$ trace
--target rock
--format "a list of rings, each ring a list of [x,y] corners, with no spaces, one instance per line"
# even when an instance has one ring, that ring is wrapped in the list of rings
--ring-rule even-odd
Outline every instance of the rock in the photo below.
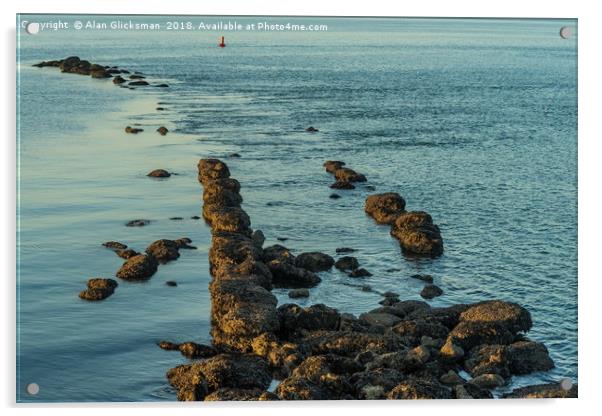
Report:
[[[113,78],[112,82],[115,84],[122,84],[126,82],[126,81],[123,77],[119,76],[117,76]]]
[[[174,240],[173,241],[178,249],[196,249],[196,247],[188,244],[192,242],[192,240],[186,237],[184,237]]]
[[[401,300],[397,297],[385,297],[383,300],[379,301],[379,304],[384,306],[385,307],[390,307],[399,302]],[[349,276],[354,277],[351,273]],[[357,269],[360,270],[365,270],[363,269]]]
[[[155,87],[161,88],[165,88],[169,87],[169,85],[165,83],[163,83],[155,85]]]
[[[212,237],[212,244],[209,253],[210,270],[211,274],[215,274],[219,270],[225,269],[238,266],[249,259],[256,261],[262,261],[263,251],[253,244],[251,238],[240,234],[232,233],[214,233]]]
[[[360,315],[359,319],[366,322],[371,325],[378,325],[386,327],[391,327],[400,322],[401,318],[391,314],[385,313],[365,313]]]
[[[213,180],[221,179],[225,179],[230,177],[230,173],[228,168],[226,164],[217,159],[201,159],[198,164],[199,176],[199,180],[204,186],[206,182]],[[238,184],[236,192],[240,191],[240,185]]]
[[[128,133],[132,134],[136,134],[143,131],[143,129],[139,128],[134,128],[130,126],[126,126],[125,128],[125,132]]]
[[[153,256],[159,263],[166,263],[170,261],[175,260],[180,257],[179,250],[179,245],[173,240],[162,239],[154,242],[147,247],[146,252],[149,256]]]
[[[549,384],[534,385],[516,389],[509,393],[502,396],[504,398],[578,398],[578,386],[574,385],[568,390],[563,389],[560,384],[551,383]]]
[[[163,107],[156,107],[156,110],[159,111],[163,111],[166,109]]]
[[[167,377],[170,384],[178,390],[178,400],[203,400],[208,394],[223,388],[259,389],[266,390],[272,378],[266,361],[256,356],[247,354],[220,354],[209,359],[175,367],[167,372]]]
[[[377,369],[367,370],[353,374],[350,378],[349,381],[358,393],[358,399],[372,400],[384,399],[387,393],[400,383],[402,381],[406,379],[406,376],[398,370],[390,368],[375,368]]]
[[[332,398],[327,391],[311,381],[304,378],[290,377],[281,382],[276,389],[276,393],[281,400],[327,400]]]
[[[391,333],[386,333],[368,332],[366,327],[362,329],[361,321],[353,322],[346,318],[347,322],[345,325],[341,314],[341,330],[317,330],[306,334],[297,341],[313,355],[324,354],[335,354],[354,358],[361,352],[369,350],[376,354],[383,354],[395,351],[405,350],[405,345],[401,337]]]
[[[204,207],[204,212],[208,212],[218,207],[238,207],[242,204],[243,200],[239,193],[226,189],[219,188],[215,189],[208,188],[204,191],[203,195],[203,199],[204,203],[208,206],[206,210]]]
[[[210,346],[196,343],[194,342],[186,342],[178,345],[178,349],[184,356],[190,359],[204,358],[208,358],[217,355],[218,353],[216,349]]]
[[[452,341],[448,339],[442,347],[441,346],[440,352],[441,358],[450,362],[455,362],[460,360],[464,357],[465,353],[464,349],[461,346],[457,345]]]
[[[141,79],[145,79],[146,77],[141,75],[134,74],[129,76],[129,78],[132,80]]]
[[[265,237],[262,231],[260,230],[254,230],[251,236],[252,241],[255,246],[261,249],[262,248],[265,241]]]
[[[337,170],[343,168],[341,167],[345,166],[345,162],[339,161],[330,160],[325,162],[324,162],[323,166],[324,166],[326,171],[329,173],[333,173]]]
[[[477,386],[484,389],[492,389],[503,386],[505,384],[505,380],[501,376],[497,374],[485,373],[487,374],[482,374],[470,380],[469,383]]]
[[[391,193],[387,193],[372,195],[367,197],[365,203],[365,212],[376,220],[377,223],[382,224],[392,224],[400,214],[404,212],[406,202],[399,194],[390,192]]]
[[[433,277],[429,275],[414,274],[414,275],[410,276],[415,279],[416,279],[432,284],[433,282]]]
[[[501,325],[513,334],[523,331],[528,331],[532,326],[532,322],[530,314],[526,309],[515,303],[497,300],[485,301],[472,305],[460,315],[460,322],[496,323]]]
[[[301,289],[295,289],[291,290],[288,294],[289,298],[305,298],[309,297],[310,294],[308,289],[307,289],[299,288]]]
[[[160,135],[165,136],[168,132],[169,131],[166,127],[162,126],[158,128],[157,131]]]
[[[287,237],[277,237],[277,240],[283,242],[289,240],[289,238]]]
[[[335,262],[333,258],[326,254],[318,252],[306,252],[308,253],[303,253],[296,257],[295,262],[295,266],[314,272],[318,272],[325,271],[331,269]]]
[[[334,265],[337,269],[344,271],[346,271],[355,270],[359,268],[359,263],[357,259],[357,258],[350,256],[344,256],[337,260]]]
[[[334,172],[335,178],[337,182],[366,182],[367,179],[364,175],[360,174],[353,170],[348,168],[343,167],[343,168],[338,169]]]
[[[462,321],[451,330],[448,336],[448,340],[461,347],[466,351],[478,345],[485,344],[510,344],[514,339],[514,335],[504,326],[497,322],[472,322]]]
[[[510,345],[508,348],[509,368],[511,373],[515,375],[523,375],[538,371],[546,371],[555,367],[553,360],[550,357],[547,348],[542,343],[530,341],[519,341]]]
[[[275,287],[292,288],[308,288],[316,286],[321,282],[321,278],[314,273],[308,270],[291,265],[289,261],[276,259],[268,262],[267,265],[273,277],[273,283]]]
[[[169,220],[175,221],[179,221],[183,220],[183,217],[170,217]]]
[[[178,286],[176,281],[166,281],[165,284],[170,287],[176,287]]]
[[[118,285],[116,281],[112,279],[98,278],[93,278],[88,280],[87,285],[87,289],[79,293],[79,297],[85,300],[96,301],[105,299],[114,293],[114,290]]]
[[[382,296],[386,298],[397,298],[399,297],[399,293],[398,293],[391,291],[387,291],[383,293]]]
[[[193,215],[195,216],[191,216],[190,219],[195,220],[199,220],[201,217],[197,215]]]
[[[332,199],[337,199],[341,198],[341,196],[337,194],[334,193],[330,195],[329,198]]]
[[[464,361],[464,367],[469,374],[473,377],[477,377],[483,374],[498,374],[505,378],[510,377],[509,361],[508,352],[508,347],[504,345],[480,345],[470,350],[468,358]]]
[[[415,300],[405,300],[407,301],[396,302],[393,306],[397,311],[398,316],[403,317],[418,313],[422,314],[426,314],[431,311],[431,307],[427,302]]]
[[[453,399],[493,399],[493,395],[487,390],[479,387],[473,384],[466,383],[464,384],[458,384],[453,386],[452,389]]]
[[[109,241],[102,244],[105,247],[114,250],[123,250],[127,248],[127,245],[124,244],[119,242],[113,241]]]
[[[132,220],[127,222],[125,225],[129,227],[139,227],[144,226],[150,224],[150,220],[142,219],[135,219],[137,220]]]
[[[401,336],[414,338],[414,342],[418,342],[424,335],[435,339],[439,339],[447,337],[449,329],[437,322],[423,319],[407,319],[394,326],[392,330]],[[404,314],[394,306],[389,308],[390,312],[403,319]]]
[[[441,296],[443,293],[442,289],[435,285],[431,284],[426,284],[428,285],[425,285],[420,294],[423,298],[427,299],[431,299],[435,297]]]
[[[451,386],[465,383],[465,380],[461,377],[453,370],[449,370],[449,371],[440,377],[439,380],[442,384],[449,386]]]
[[[400,245],[404,252],[417,255],[427,255],[433,257],[440,256],[443,252],[443,241],[438,227],[433,223],[430,215],[424,212],[413,211],[403,213],[398,216],[391,229],[391,235],[400,241]]]
[[[422,345],[420,345],[408,351],[402,361],[401,366],[402,371],[407,372],[415,371],[421,368],[428,362],[431,357],[431,355],[428,348]]]
[[[354,252],[358,250],[357,249],[346,247],[339,247],[341,248],[336,248],[336,250],[335,250],[337,254],[348,253]]]
[[[349,182],[341,181],[337,181],[329,186],[332,189],[337,189],[350,190],[355,189],[355,186]]]
[[[340,319],[340,315],[336,309],[330,308],[322,304],[316,304],[306,308],[293,304],[284,304],[277,308],[281,331],[286,334],[290,334],[300,329],[312,331],[319,330],[334,330],[338,328]]]
[[[351,277],[357,278],[364,277],[368,277],[372,276],[372,273],[363,268],[358,268],[350,272],[349,275]]]
[[[130,86],[147,86],[150,84],[146,81],[141,80],[139,81],[132,81],[127,84]]]
[[[320,131],[312,126],[305,128],[306,133],[307,132],[317,132]]]
[[[92,78],[102,79],[103,78],[109,78],[113,76],[104,69],[93,69],[95,70],[90,70],[90,72],[89,73]]]
[[[179,350],[179,344],[168,341],[159,341],[157,344],[160,348],[164,350],[168,350],[172,351]]]
[[[260,400],[264,397],[271,397],[268,399],[262,399],[264,400],[275,400],[270,396],[273,394],[260,389],[249,389],[227,388],[221,388],[204,397],[204,401],[256,401]]]
[[[237,233],[250,236],[252,232],[250,228],[251,222],[247,213],[242,209],[238,207],[222,206],[204,204],[203,209],[203,216],[211,226],[213,233],[226,232]]]
[[[147,176],[157,178],[166,178],[171,176],[171,174],[167,171],[163,169],[156,169],[147,174]]]
[[[132,249],[126,249],[122,250],[118,250],[114,252],[120,257],[124,259],[129,259],[141,253],[139,253]]]
[[[141,254],[139,254],[127,260],[121,267],[116,274],[116,276],[125,280],[145,280],[151,277],[157,270],[157,260],[152,256]]]
[[[436,381],[432,380],[417,378],[410,378],[409,380],[403,381],[390,391],[387,395],[387,399],[403,399],[407,400],[424,399],[449,399],[452,397],[450,392],[447,388]]]

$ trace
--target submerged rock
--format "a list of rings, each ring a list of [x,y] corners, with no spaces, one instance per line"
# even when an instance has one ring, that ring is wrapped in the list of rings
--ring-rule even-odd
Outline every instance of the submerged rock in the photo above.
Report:
[[[305,298],[309,297],[310,294],[308,289],[301,288],[299,289],[294,289],[290,291],[289,290],[288,297],[290,298],[294,298],[292,299],[299,298]]]
[[[126,81],[123,77],[119,76],[117,76],[113,78],[112,82],[115,84],[122,84],[126,82]]]
[[[128,84],[128,85],[133,86],[148,86],[149,84],[148,82],[143,80],[138,80],[140,81],[130,81]]]
[[[355,270],[359,268],[359,263],[357,259],[357,258],[350,256],[343,256],[336,261],[334,265],[337,269],[344,271],[350,271]]]
[[[92,301],[96,301],[105,299],[114,293],[114,290],[118,285],[116,281],[112,279],[98,278],[93,278],[88,280],[87,285],[87,289],[79,293],[79,298]]]
[[[335,189],[350,190],[355,189],[355,186],[349,182],[343,181],[337,181],[329,186],[331,189]]]
[[[169,131],[166,127],[162,126],[158,128],[157,131],[160,135],[165,136],[168,132]]]
[[[314,126],[310,126],[305,129],[306,132],[316,132],[320,131],[318,129],[313,127]]]
[[[157,169],[148,173],[147,176],[157,178],[166,178],[171,176],[171,174],[167,171],[163,169]]]
[[[303,253],[296,257],[295,262],[296,266],[313,272],[317,272],[326,271],[332,268],[335,262],[333,258],[326,254],[318,252],[307,252]]]
[[[349,274],[349,276],[355,278],[368,277],[372,276],[372,273],[371,273],[364,268],[358,268],[354,270],[352,270]]]
[[[310,288],[316,286],[321,282],[321,278],[311,271],[298,267],[292,265],[289,261],[276,259],[266,263],[273,277],[273,283],[275,287],[294,288]]]
[[[432,299],[435,297],[441,296],[443,294],[443,290],[437,286],[433,284],[426,284],[420,293],[421,297],[425,298],[426,299]]]
[[[193,342],[186,342],[178,345],[178,350],[186,357],[190,359],[206,358],[214,356],[218,354],[217,350],[214,347],[206,345]]]
[[[150,224],[150,220],[142,219],[135,219],[137,220],[132,220],[127,222],[125,225],[129,227],[139,227],[144,226]]]
[[[125,280],[145,280],[151,277],[157,270],[157,261],[154,257],[149,255],[139,254],[128,259],[121,267],[116,274],[116,276]]]
[[[411,276],[411,277],[418,280],[424,281],[424,282],[432,284],[433,282],[434,281],[432,276],[430,275],[415,274]]]
[[[369,215],[374,218],[377,223],[382,224],[392,224],[400,214],[404,212],[406,202],[399,194],[390,192],[391,193],[387,193],[372,195],[367,197],[365,203],[365,212]]]
[[[105,247],[114,250],[122,250],[127,249],[128,246],[122,243],[115,241],[109,241],[102,244]]]
[[[124,249],[122,250],[116,250],[115,253],[120,257],[124,259],[128,259],[137,255],[139,254],[141,254],[132,249]]]
[[[145,130],[142,129],[140,128],[134,128],[130,126],[126,126],[125,128],[125,132],[128,133],[132,134],[136,134]]]
[[[336,181],[345,182],[365,182],[367,181],[366,177],[362,174],[360,174],[352,169],[343,167],[339,169],[337,169],[334,173]]]

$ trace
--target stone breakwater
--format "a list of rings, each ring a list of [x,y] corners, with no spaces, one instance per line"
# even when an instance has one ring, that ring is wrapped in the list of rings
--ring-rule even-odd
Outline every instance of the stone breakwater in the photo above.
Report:
[[[213,349],[209,357],[173,368],[167,372],[168,381],[176,389],[179,400],[312,400],[353,399],[467,399],[493,398],[492,390],[510,382],[512,376],[552,369],[554,365],[544,344],[528,339],[525,334],[532,326],[530,312],[516,303],[499,300],[432,308],[427,302],[397,299],[358,317],[320,304],[304,307],[294,304],[278,304],[271,287],[310,287],[320,283],[318,273],[331,267],[334,262],[322,253],[315,252],[295,257],[284,247],[277,245],[263,248],[264,238],[262,231],[252,230],[250,218],[242,208],[239,182],[231,177],[229,167],[218,159],[202,159],[199,163],[199,180],[203,187],[203,216],[212,228],[212,244],[209,252],[211,283]],[[565,391],[557,384],[516,389],[507,397],[577,397],[577,387]],[[383,221],[392,222],[391,210],[399,212],[398,221],[406,205],[398,197],[390,197],[394,204],[387,203],[378,215]],[[274,379],[280,382],[274,391],[267,390]],[[179,347],[175,344],[165,343],[166,349]],[[462,376],[463,370],[471,376],[467,380]]]

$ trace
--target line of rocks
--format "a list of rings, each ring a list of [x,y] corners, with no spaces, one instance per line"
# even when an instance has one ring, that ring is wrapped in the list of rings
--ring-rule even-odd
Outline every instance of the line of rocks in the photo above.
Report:
[[[511,376],[550,369],[554,365],[545,347],[524,337],[532,324],[529,312],[517,304],[498,300],[435,309],[422,301],[400,301],[391,293],[387,305],[357,317],[320,304],[304,307],[294,304],[278,305],[271,288],[286,281],[297,283],[296,277],[288,281],[289,272],[277,275],[286,266],[319,270],[332,266],[332,262],[318,253],[309,253],[295,257],[283,246],[263,247],[264,238],[262,232],[251,230],[249,216],[241,209],[240,184],[231,178],[228,167],[217,159],[204,159],[199,162],[199,179],[204,188],[203,215],[212,227],[212,245],[209,253],[211,274],[212,334],[216,355],[176,367],[166,372],[170,384],[178,390],[178,400],[272,400],[492,398],[491,390],[507,382]],[[274,392],[266,391],[274,378],[280,381]],[[473,378],[467,381],[459,375],[464,369]]]
[[[366,182],[367,180],[366,176],[357,172],[352,169],[344,167],[346,162],[330,160],[324,163],[325,170],[329,173],[333,174],[335,178],[335,182],[329,187],[332,189],[340,189],[344,190],[355,189],[355,185],[352,183],[362,182]]]
[[[421,211],[405,211],[406,201],[398,193],[390,192],[371,195],[366,198],[365,205],[365,212],[379,224],[391,225],[391,235],[398,240],[404,253],[412,255],[437,257],[443,254],[443,240],[438,226],[434,224],[432,218],[428,213]]]
[[[146,86],[150,85],[145,76],[139,72],[132,73],[128,70],[114,66],[103,65],[92,63],[86,60],[83,60],[76,56],[72,56],[59,60],[43,61],[33,65],[35,67],[57,67],[64,73],[69,73],[83,75],[98,79],[109,78],[113,78],[113,83],[120,86],[125,87],[123,84],[127,83],[127,87]],[[168,84],[161,83],[153,86],[162,88],[169,87]],[[129,81],[125,79],[122,75],[128,75]]]

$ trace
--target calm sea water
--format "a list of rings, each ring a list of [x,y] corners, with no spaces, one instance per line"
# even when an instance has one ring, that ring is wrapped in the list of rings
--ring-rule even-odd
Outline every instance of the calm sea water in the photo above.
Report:
[[[198,158],[241,153],[241,158],[228,160],[233,176],[241,181],[244,207],[272,245],[280,236],[294,251],[317,250],[333,254],[337,246],[355,247],[361,264],[375,276],[354,280],[336,271],[322,273],[323,281],[301,305],[322,302],[356,314],[378,307],[379,294],[360,291],[359,285],[368,284],[377,292],[397,291],[403,299],[419,299],[421,284],[408,276],[417,273],[431,273],[445,294],[430,303],[437,306],[499,298],[522,303],[533,314],[532,338],[546,343],[557,366],[553,371],[514,378],[510,388],[569,377],[577,381],[577,172],[576,39],[562,40],[557,33],[563,24],[576,28],[576,20],[506,20],[231,18],[245,24],[266,21],[329,25],[326,32],[44,31],[33,37],[19,32],[19,179],[17,401],[131,401],[176,400],[163,374],[186,359],[154,346],[157,340],[210,342],[207,252],[211,235],[205,223],[188,218],[200,214],[201,189],[195,177]],[[321,167],[326,159],[340,159],[367,176],[378,192],[395,191],[406,197],[408,209],[429,211],[442,230],[446,252],[439,260],[405,260],[386,227],[378,226],[363,214],[363,201],[370,192],[360,186],[337,200],[329,199],[331,178]],[[76,297],[89,277],[112,277],[123,261],[99,244],[117,239],[140,251],[157,238],[191,237],[198,250],[185,252],[146,283],[121,282],[112,298],[94,304]],[[71,56],[144,72],[155,81],[170,83],[170,89],[125,90],[106,81],[30,67],[34,62]],[[29,21],[118,20],[110,17],[66,16],[22,16]],[[180,174],[163,181],[148,179],[146,172],[162,167]],[[151,226],[126,228],[124,222],[137,218],[151,219]],[[126,136],[124,126],[141,124],[145,133]],[[26,395],[25,386],[33,381],[41,386],[38,396]],[[134,17],[132,21],[164,23],[174,18]],[[185,17],[176,19],[197,23],[219,19]],[[227,48],[216,48],[217,36],[225,33]],[[153,131],[164,124],[171,132],[163,138]],[[282,304],[289,301],[285,290],[274,291]],[[311,124],[321,131],[311,135],[302,130]],[[177,280],[178,288],[165,287],[165,280]]]

